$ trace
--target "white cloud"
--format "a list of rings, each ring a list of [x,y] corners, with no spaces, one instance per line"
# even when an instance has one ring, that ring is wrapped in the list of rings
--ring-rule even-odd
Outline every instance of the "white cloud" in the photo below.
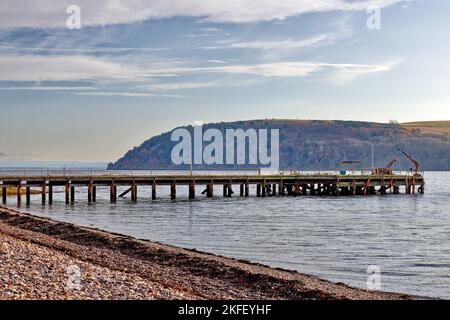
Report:
[[[74,94],[84,96],[113,96],[134,97],[158,97],[177,98],[185,98],[186,96],[179,95],[157,94],[153,93],[135,92],[79,92]]]
[[[32,86],[30,87],[0,87],[0,90],[13,91],[27,90],[32,91],[70,91],[91,90],[96,90],[96,88],[92,87],[85,87],[79,86],[71,87],[55,86],[57,87],[45,86]]]
[[[312,47],[322,44],[329,43],[333,41],[332,36],[324,34],[310,38],[302,40],[297,40],[289,39],[273,41],[260,41],[240,42],[236,42],[225,45],[226,48],[251,49],[261,49],[265,50],[274,49],[282,50],[291,49],[296,49]],[[225,48],[224,47],[216,47],[222,49]]]
[[[374,6],[384,7],[412,0],[369,0],[361,1],[339,0],[281,0],[277,1],[269,0],[164,0],[107,0],[101,1],[77,0],[76,4],[81,7],[81,17],[82,25],[87,26],[137,22],[142,20],[180,16],[190,16],[204,18],[209,21],[220,22],[233,22],[240,23],[281,19],[312,12],[345,11],[366,10],[367,7]],[[32,1],[24,0],[3,0],[0,4],[0,28],[14,28],[27,27],[38,28],[55,27],[64,28],[67,20],[66,8],[73,4],[73,0],[36,0]]]
[[[23,56],[6,56],[0,57],[0,81],[66,81],[89,80],[106,83],[145,82],[155,77],[172,76],[183,74],[232,74],[237,75],[242,74],[266,77],[305,77],[321,71],[330,71],[353,76],[383,72],[391,69],[397,63],[392,63],[377,65],[351,64],[334,64],[330,63],[294,61],[259,64],[234,64],[208,67],[176,66],[172,60],[150,64],[132,64],[125,62],[112,61],[100,58],[80,56],[36,56],[27,55]]]

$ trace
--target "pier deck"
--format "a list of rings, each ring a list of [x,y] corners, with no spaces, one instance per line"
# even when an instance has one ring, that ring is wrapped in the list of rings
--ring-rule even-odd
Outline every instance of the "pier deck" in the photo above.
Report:
[[[196,195],[196,186],[204,186],[203,196],[210,198],[214,196],[214,186],[221,185],[223,189],[223,197],[230,197],[234,195],[244,197],[250,196],[250,185],[256,186],[256,197],[279,196],[347,196],[385,194],[389,193],[398,194],[402,191],[407,194],[425,193],[425,180],[423,174],[395,174],[389,175],[355,174],[344,175],[332,174],[299,174],[295,173],[287,174],[189,174],[163,175],[144,174],[138,175],[120,174],[107,174],[89,175],[83,174],[61,175],[0,175],[0,187],[2,191],[2,203],[7,203],[7,188],[17,188],[17,205],[22,203],[22,196],[25,192],[27,205],[30,203],[31,188],[39,188],[42,195],[42,204],[53,202],[53,187],[61,187],[65,189],[66,203],[73,203],[75,199],[75,188],[87,187],[87,202],[96,202],[96,190],[98,186],[109,187],[111,203],[117,202],[117,186],[124,186],[129,188],[119,196],[125,196],[130,192],[132,201],[137,201],[138,195],[138,188],[151,188],[151,199],[156,199],[158,186],[170,186],[170,197],[174,200],[177,194],[177,186],[182,185],[189,186],[189,199],[194,199]]]

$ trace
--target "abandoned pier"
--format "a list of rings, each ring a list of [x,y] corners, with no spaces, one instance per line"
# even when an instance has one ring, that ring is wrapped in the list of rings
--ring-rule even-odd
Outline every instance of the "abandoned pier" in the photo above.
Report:
[[[220,196],[227,197],[239,196],[244,197],[254,196],[258,197],[289,196],[366,196],[378,194],[423,194],[425,190],[425,180],[423,174],[409,172],[405,174],[391,174],[387,175],[367,174],[299,174],[295,173],[271,175],[242,175],[238,174],[224,175],[183,174],[175,175],[112,175],[81,175],[7,176],[0,176],[0,188],[2,192],[2,203],[6,204],[8,199],[7,190],[13,188],[19,207],[23,202],[25,196],[25,204],[30,205],[32,191],[36,188],[41,192],[42,204],[52,204],[54,191],[56,187],[65,192],[66,204],[75,203],[76,188],[83,188],[86,192],[86,200],[90,203],[97,201],[97,187],[105,187],[109,189],[111,203],[115,203],[119,197],[131,196],[133,202],[138,201],[138,194],[142,194],[143,199],[157,199],[159,188],[168,188],[171,200],[177,199],[177,186],[188,186],[188,199],[196,199],[202,189],[201,196],[208,198],[214,197],[215,186],[220,186],[222,191]],[[124,188],[123,192],[118,195],[118,187]]]

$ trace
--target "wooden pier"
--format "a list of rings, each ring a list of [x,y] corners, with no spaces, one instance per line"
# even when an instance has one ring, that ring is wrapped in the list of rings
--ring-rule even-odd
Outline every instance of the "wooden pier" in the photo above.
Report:
[[[321,174],[239,175],[204,175],[200,174],[170,175],[98,175],[94,176],[78,175],[62,176],[58,175],[34,176],[0,176],[0,187],[2,191],[2,203],[7,204],[7,188],[16,188],[17,206],[22,205],[22,197],[25,193],[26,204],[30,204],[30,188],[38,188],[41,192],[42,204],[52,204],[54,188],[59,187],[65,190],[65,200],[67,204],[75,202],[76,188],[87,188],[87,194],[86,199],[89,203],[97,201],[97,187],[108,187],[110,191],[110,202],[115,203],[118,197],[124,197],[129,193],[133,202],[138,201],[138,189],[147,189],[148,199],[156,200],[158,187],[163,186],[169,187],[171,200],[177,199],[177,186],[188,186],[188,199],[196,199],[196,186],[202,186],[201,196],[208,198],[214,197],[214,186],[223,186],[223,197],[250,197],[250,186],[256,186],[256,197],[287,196],[366,196],[378,194],[399,194],[403,192],[407,194],[423,194],[425,190],[425,180],[422,174],[407,173],[386,175],[360,174],[341,175]],[[127,187],[126,191],[118,195],[117,190],[118,186]]]

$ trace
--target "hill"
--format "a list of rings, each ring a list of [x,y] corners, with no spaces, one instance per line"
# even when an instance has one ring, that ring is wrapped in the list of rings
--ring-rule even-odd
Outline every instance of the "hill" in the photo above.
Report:
[[[436,123],[394,124],[348,121],[287,120],[254,120],[225,123],[217,123],[204,125],[204,130],[211,128],[217,128],[223,132],[227,129],[247,128],[264,129],[280,129],[280,168],[286,170],[316,170],[318,160],[322,155],[326,154],[321,164],[322,170],[336,170],[342,168],[341,161],[346,160],[362,160],[365,168],[371,167],[371,152],[373,144],[375,157],[375,166],[382,167],[390,160],[397,157],[398,161],[395,168],[405,170],[411,167],[411,162],[398,152],[398,148],[405,150],[416,158],[421,164],[423,170],[450,170],[450,140],[445,125],[440,126]],[[186,167],[175,166],[171,161],[171,150],[177,143],[171,141],[171,132],[167,132],[145,141],[142,145],[131,150],[123,157],[116,162],[109,164],[108,169],[181,169]],[[192,132],[193,126],[186,126],[185,128]],[[232,168],[222,166],[214,168]]]
[[[446,135],[450,135],[450,121],[430,121],[426,122],[418,122],[402,123],[401,126],[406,129],[414,131],[414,130],[419,133],[429,134]]]

